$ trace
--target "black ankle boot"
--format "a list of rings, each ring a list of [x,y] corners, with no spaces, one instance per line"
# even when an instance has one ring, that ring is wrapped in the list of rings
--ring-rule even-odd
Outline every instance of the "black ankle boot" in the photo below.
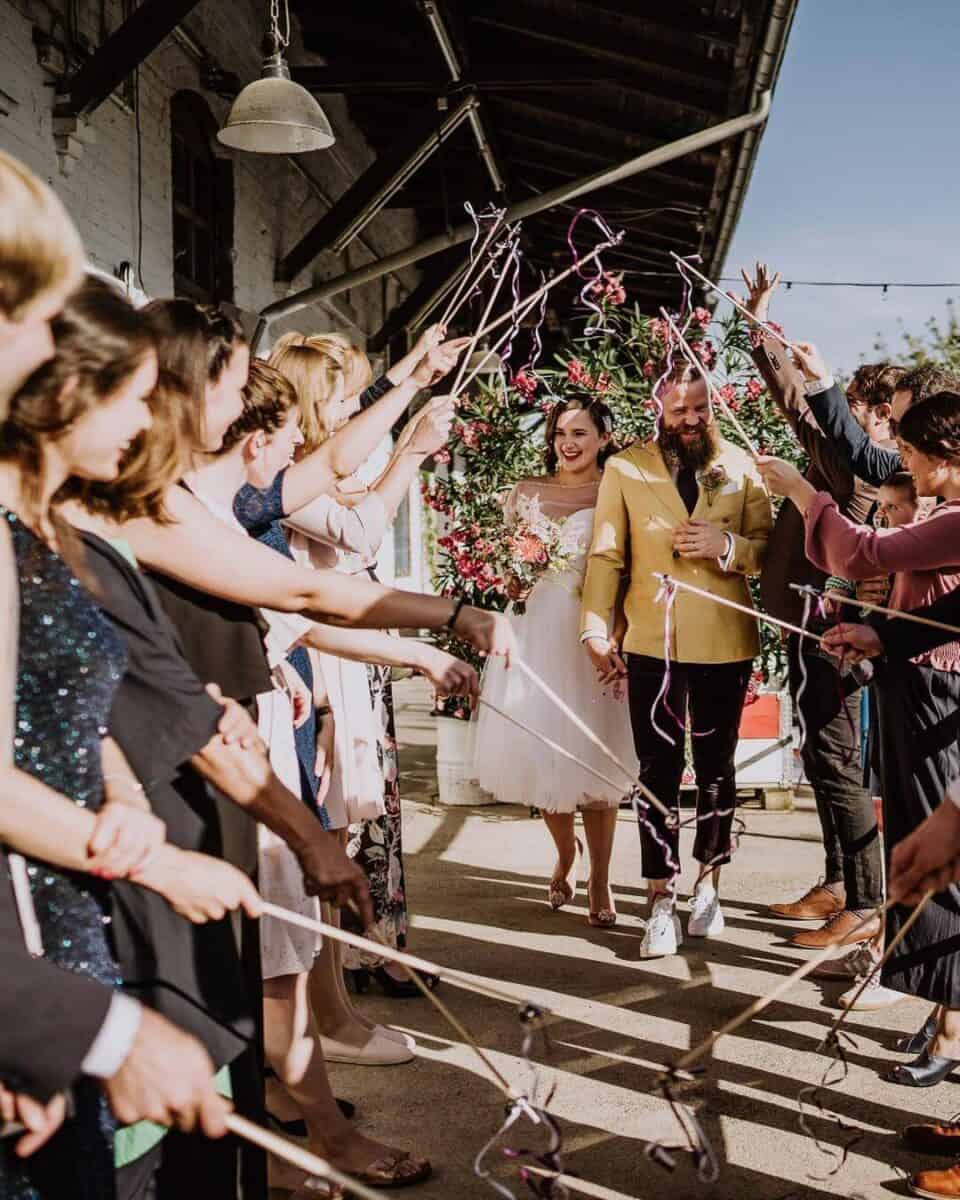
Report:
[[[899,1052],[910,1054],[920,1054],[936,1034],[938,1029],[938,1022],[936,1009],[926,1020],[922,1026],[916,1033],[898,1038],[894,1043],[894,1049]]]
[[[926,1048],[914,1061],[896,1066],[882,1076],[884,1081],[912,1087],[931,1087],[943,1081],[959,1065],[957,1060],[928,1054]]]

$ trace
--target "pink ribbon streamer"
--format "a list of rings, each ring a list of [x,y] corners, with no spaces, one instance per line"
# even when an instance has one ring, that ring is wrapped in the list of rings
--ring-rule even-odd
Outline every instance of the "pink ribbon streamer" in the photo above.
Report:
[[[586,274],[580,265],[580,256],[574,240],[575,230],[581,219],[585,218],[591,219],[605,240],[616,242],[616,235],[600,213],[592,209],[583,208],[577,211],[571,221],[567,233],[567,242],[574,260],[578,277],[586,281],[581,289],[579,299],[583,305],[596,314],[597,324],[588,324],[584,332],[585,336],[590,336],[600,333],[605,327],[605,315],[599,302],[593,298],[593,291],[604,278],[605,272],[599,257],[595,260],[596,274]]]

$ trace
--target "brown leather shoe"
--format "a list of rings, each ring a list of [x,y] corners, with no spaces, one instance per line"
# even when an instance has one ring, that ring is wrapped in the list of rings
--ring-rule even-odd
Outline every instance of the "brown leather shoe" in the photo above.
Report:
[[[768,910],[771,914],[780,918],[803,921],[824,921],[834,914],[844,909],[845,899],[843,895],[838,895],[819,883],[810,888],[798,901],[770,905]]]
[[[904,1128],[901,1135],[903,1142],[912,1150],[922,1153],[957,1155],[960,1151],[960,1122],[949,1122],[944,1124],[934,1123],[912,1124]]]
[[[960,1163],[945,1169],[924,1171],[909,1178],[908,1185],[911,1194],[933,1200],[953,1200],[960,1197]]]
[[[790,940],[791,945],[805,948],[818,949],[831,945],[853,945],[868,941],[880,932],[880,922],[876,917],[865,924],[861,924],[861,918],[850,912],[843,910],[833,914],[820,929],[798,932]]]

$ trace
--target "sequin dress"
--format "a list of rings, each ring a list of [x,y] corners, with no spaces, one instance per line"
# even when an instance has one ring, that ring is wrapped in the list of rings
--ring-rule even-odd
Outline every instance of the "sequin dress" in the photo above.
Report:
[[[15,514],[0,506],[0,516],[8,522],[16,558],[20,603],[14,764],[87,809],[98,810],[103,800],[101,745],[114,695],[125,668],[125,653],[118,636],[64,561],[26,527]],[[0,1196],[7,1200],[61,1200],[110,1200],[113,1196],[113,1120],[96,1083],[82,1079],[75,1088],[76,1114],[39,1154],[23,1162],[14,1159],[7,1143],[0,1154]],[[32,862],[27,868],[48,961],[113,987],[121,983],[108,938],[107,887],[92,878]]]

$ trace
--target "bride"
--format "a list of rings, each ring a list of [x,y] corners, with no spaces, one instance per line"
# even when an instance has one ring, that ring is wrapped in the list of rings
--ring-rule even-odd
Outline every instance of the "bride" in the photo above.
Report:
[[[507,529],[532,516],[562,524],[565,553],[560,569],[543,571],[527,596],[516,578],[510,581],[509,594],[516,603],[510,615],[524,661],[578,713],[627,766],[637,767],[626,701],[601,685],[579,644],[580,595],[592,533],[594,510],[604,462],[612,452],[612,414],[600,400],[572,399],[558,403],[549,413],[545,430],[547,475],[519,481],[503,505]],[[608,875],[621,794],[481,704],[477,733],[476,768],[480,785],[503,802],[540,808],[558,855],[548,892],[554,910],[574,899],[581,846],[573,825],[579,807],[590,857],[588,892],[590,925],[611,928],[617,921]],[[517,670],[506,671],[494,660],[485,669],[482,698],[548,737],[605,774],[611,773],[605,756]],[[618,642],[618,628],[611,635]]]

